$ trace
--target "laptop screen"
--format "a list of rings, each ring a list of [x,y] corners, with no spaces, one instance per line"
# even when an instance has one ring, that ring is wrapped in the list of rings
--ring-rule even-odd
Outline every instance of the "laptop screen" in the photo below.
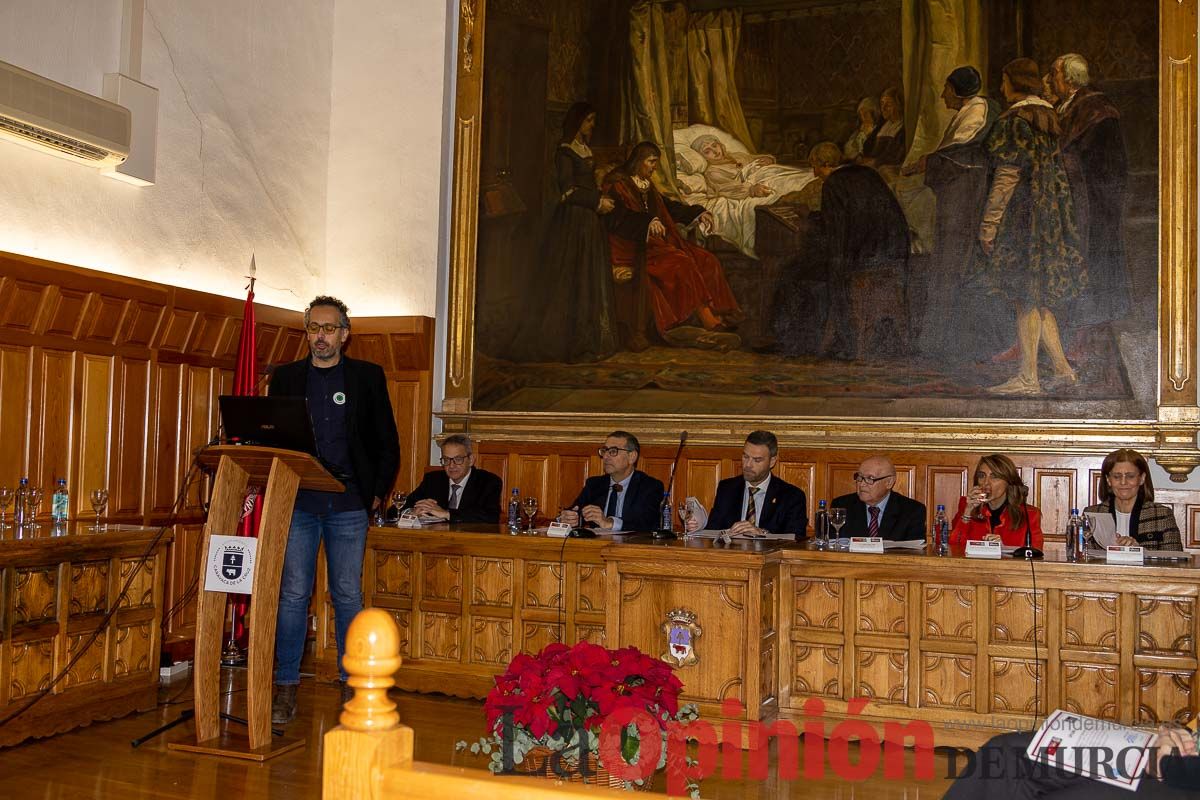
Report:
[[[226,439],[232,443],[249,444],[299,451],[312,455],[318,455],[307,404],[305,396],[231,396],[223,395],[218,398],[221,416]]]

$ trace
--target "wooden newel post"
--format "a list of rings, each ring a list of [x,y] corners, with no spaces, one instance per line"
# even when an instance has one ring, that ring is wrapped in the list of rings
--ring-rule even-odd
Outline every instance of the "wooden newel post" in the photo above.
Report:
[[[399,633],[395,620],[383,609],[369,608],[358,613],[348,630],[343,665],[349,676],[348,683],[356,692],[339,717],[340,725],[324,735],[323,800],[358,800],[375,797],[385,768],[411,766],[413,754],[413,730],[400,724],[395,703],[388,698],[387,690],[395,684],[393,676],[400,666]]]

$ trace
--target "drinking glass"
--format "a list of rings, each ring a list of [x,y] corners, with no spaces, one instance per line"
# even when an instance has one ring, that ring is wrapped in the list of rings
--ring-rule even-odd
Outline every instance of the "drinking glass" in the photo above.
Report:
[[[99,531],[104,529],[101,525],[101,517],[107,505],[109,494],[107,489],[99,488],[91,491],[90,496],[90,501],[96,516],[96,522],[93,530]]]
[[[683,530],[685,538],[689,533],[688,524],[692,516],[692,511],[690,503],[686,500],[683,500],[678,503],[678,513],[681,519],[683,526]]]
[[[5,521],[5,515],[13,500],[14,492],[9,486],[0,487],[0,529],[4,529],[10,527]]]
[[[385,520],[387,524],[397,524],[402,513],[402,509],[407,499],[407,494],[402,491],[395,491],[392,496],[392,505],[387,509]]]
[[[829,509],[829,521],[830,527],[834,529],[836,533],[834,538],[839,541],[839,550],[840,548],[840,531],[846,522],[846,508],[834,507]],[[829,545],[832,547],[833,543]]]
[[[37,529],[37,516],[43,497],[43,490],[38,487],[31,487],[27,490],[26,499],[26,518],[31,529]]]
[[[530,496],[526,496],[522,502],[522,510],[527,519],[527,531],[532,533],[533,527],[533,521],[537,513],[539,505],[536,497]]]
[[[990,497],[990,487],[985,484],[978,484],[975,488],[981,492],[980,504],[977,509],[977,514],[980,519],[989,519],[990,509],[989,505]]]

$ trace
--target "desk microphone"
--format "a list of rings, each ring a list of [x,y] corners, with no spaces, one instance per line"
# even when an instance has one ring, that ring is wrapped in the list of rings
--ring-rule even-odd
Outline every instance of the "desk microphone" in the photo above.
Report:
[[[688,434],[686,430],[681,432],[679,444],[669,472],[669,477],[664,500],[673,495],[673,483],[678,463],[687,440]],[[672,511],[669,506],[666,512],[661,515],[667,520],[666,524],[660,519],[660,528],[652,534],[653,539],[668,540],[677,538],[670,526],[669,521],[674,518],[666,515]]]
[[[1039,559],[1043,559],[1044,555],[1042,551],[1032,546],[1031,527],[1027,516],[1024,545],[1013,552],[1013,557],[1028,560]]]

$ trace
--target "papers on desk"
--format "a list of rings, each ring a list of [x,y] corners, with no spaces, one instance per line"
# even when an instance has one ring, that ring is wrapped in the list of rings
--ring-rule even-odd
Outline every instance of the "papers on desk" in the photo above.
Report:
[[[926,541],[923,537],[919,539],[899,540],[898,541],[888,540],[884,540],[883,544],[884,550],[909,550],[920,551],[925,549]]]
[[[407,529],[418,529],[423,527],[448,521],[434,516],[403,514],[395,523],[396,527]]]
[[[1031,761],[1054,765],[1058,769],[1135,792],[1151,757],[1150,749],[1157,740],[1156,733],[1056,709],[1047,719],[1034,736],[1025,754]],[[1107,760],[1096,758],[1097,753],[1108,753]]]
[[[1091,523],[1092,535],[1096,543],[1102,547],[1108,547],[1116,544],[1117,540],[1116,524],[1112,515],[1107,513],[1085,512]]]
[[[795,535],[790,533],[775,534],[766,532],[760,535],[742,534],[734,534],[727,530],[709,530],[705,529],[686,534],[685,539],[739,540],[746,541],[795,541]]]
[[[1191,560],[1193,553],[1177,550],[1154,550],[1142,548],[1142,554],[1145,561],[1187,561]],[[1114,561],[1109,556],[1109,550],[1090,548],[1086,550],[1087,557],[1091,559]]]

